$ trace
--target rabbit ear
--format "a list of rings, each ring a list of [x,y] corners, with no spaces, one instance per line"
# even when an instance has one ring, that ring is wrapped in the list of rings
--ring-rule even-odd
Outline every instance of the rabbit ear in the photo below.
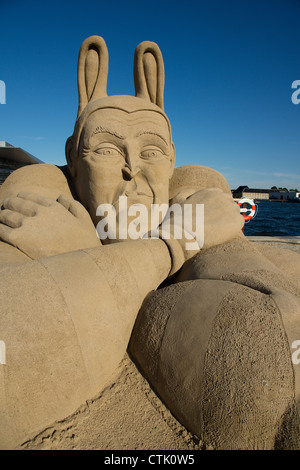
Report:
[[[134,78],[136,97],[142,98],[148,100],[157,105],[164,110],[164,65],[161,52],[157,44],[149,41],[145,41],[138,45],[135,51],[134,62]]]
[[[91,36],[83,42],[79,53],[77,77],[78,79],[78,92],[79,98],[78,117],[89,102],[93,100],[107,96],[108,57],[108,52],[106,44],[103,38],[99,36]]]

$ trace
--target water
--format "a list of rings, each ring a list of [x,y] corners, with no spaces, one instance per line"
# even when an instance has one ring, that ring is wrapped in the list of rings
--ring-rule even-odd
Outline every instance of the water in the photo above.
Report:
[[[300,236],[300,203],[295,203],[263,201],[256,202],[258,209],[256,216],[245,224],[244,232],[246,236]]]

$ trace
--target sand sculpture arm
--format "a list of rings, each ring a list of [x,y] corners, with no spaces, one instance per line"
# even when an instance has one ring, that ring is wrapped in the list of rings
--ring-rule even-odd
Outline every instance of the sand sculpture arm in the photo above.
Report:
[[[38,433],[51,422],[64,418],[88,399],[96,396],[111,378],[125,353],[135,319],[145,297],[167,277],[171,267],[170,255],[166,244],[161,240],[138,240],[109,246],[86,249],[14,265],[1,266],[1,311],[0,338],[6,346],[6,364],[0,367],[1,386],[0,393],[0,448],[11,448],[23,442],[30,433]]]
[[[9,243],[0,242],[1,272],[1,309],[0,338],[6,349],[6,363],[0,366],[1,387],[0,392],[0,448],[11,448],[23,442],[31,432],[37,432],[54,420],[63,418],[82,404],[88,397],[92,398],[103,388],[124,356],[135,319],[144,298],[167,277],[171,269],[171,257],[166,243],[161,240],[141,240],[108,246],[82,247],[78,250],[45,257],[40,256],[35,260]],[[17,194],[24,191],[30,194],[40,194],[44,201],[54,201],[62,193],[71,196],[62,173],[56,167],[39,165],[33,168],[27,168],[14,172],[1,189],[1,204],[8,199],[14,201]],[[28,182],[31,178],[37,183],[35,188]],[[52,237],[57,220],[53,220]],[[51,181],[52,175],[55,179],[55,185]]]

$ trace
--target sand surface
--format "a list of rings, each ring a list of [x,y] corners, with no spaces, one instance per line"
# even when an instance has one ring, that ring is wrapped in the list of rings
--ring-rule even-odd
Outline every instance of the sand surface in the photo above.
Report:
[[[147,382],[126,354],[114,377],[104,390],[95,398],[85,403],[72,415],[59,422],[52,423],[49,427],[30,439],[20,447],[21,449],[50,450],[69,450],[73,449],[108,450],[202,450],[204,445],[177,421],[156,395]],[[272,247],[280,248],[278,262],[282,264],[283,270],[293,276],[293,267],[291,263],[295,251],[300,253],[300,238],[293,238],[249,237],[250,241],[256,244],[256,248],[261,248],[266,256],[273,256]]]
[[[201,448],[201,443],[173,418],[171,414],[151,389],[146,381],[138,371],[127,355],[126,355],[113,380],[98,397],[85,403],[76,413],[62,421],[55,423],[29,441],[23,444],[22,449],[55,450],[70,450],[74,449],[91,450],[193,450]]]

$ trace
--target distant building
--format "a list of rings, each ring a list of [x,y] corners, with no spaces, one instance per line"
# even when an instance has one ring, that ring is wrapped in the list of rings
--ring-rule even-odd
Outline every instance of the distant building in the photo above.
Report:
[[[244,185],[246,186],[239,186],[236,190],[232,190],[233,197],[238,199],[242,198],[242,194],[244,190],[248,188],[248,186]]]
[[[270,200],[279,200],[286,201],[298,199],[297,192],[295,191],[277,190],[273,189],[275,190],[269,190],[270,192]]]
[[[300,193],[295,191],[288,191],[284,189],[280,190],[281,189],[264,189],[250,188],[247,186],[239,186],[236,190],[232,190],[233,197],[236,199],[246,198],[255,200],[286,201],[293,201],[300,200]]]
[[[266,189],[259,189],[245,188],[242,192],[242,197],[251,199],[264,200],[268,200],[269,198],[269,194],[270,190]]]
[[[0,140],[0,187],[5,180],[12,172],[21,167],[28,165],[34,164],[43,163],[43,162],[22,149],[18,147],[15,147],[8,143]]]

